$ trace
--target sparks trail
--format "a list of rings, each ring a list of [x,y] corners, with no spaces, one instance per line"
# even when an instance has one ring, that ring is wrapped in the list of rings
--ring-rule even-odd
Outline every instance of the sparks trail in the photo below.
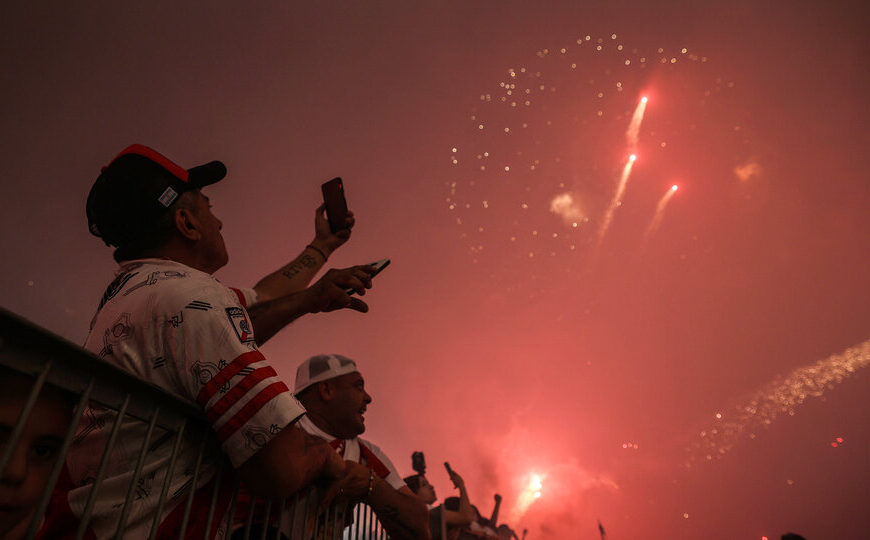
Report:
[[[611,224],[616,208],[621,205],[634,162],[636,161],[636,154],[631,154],[622,171],[615,194],[604,216],[598,237],[598,244],[600,244],[607,232]]]
[[[647,97],[642,97],[637,106],[634,112],[626,134],[626,139],[630,148],[634,149],[638,143],[640,127],[643,119],[648,99]]]
[[[700,432],[699,439],[690,446],[688,461],[683,465],[690,469],[696,463],[720,458],[734,447],[744,435],[754,439],[756,430],[769,425],[781,414],[795,415],[795,409],[809,397],[821,397],[827,389],[831,389],[860,369],[870,365],[870,339],[853,347],[807,366],[796,369],[785,378],[775,380],[763,387],[748,400],[727,413],[717,413],[715,425]]]
[[[644,239],[646,239],[657,231],[663,218],[664,212],[667,205],[678,189],[678,185],[674,184],[667,191],[660,200],[657,205],[656,211],[651,221],[644,234]]]

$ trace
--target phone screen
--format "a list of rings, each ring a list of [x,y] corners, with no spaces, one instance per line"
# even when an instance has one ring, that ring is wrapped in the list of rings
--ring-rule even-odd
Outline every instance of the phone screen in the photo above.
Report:
[[[324,202],[326,207],[327,218],[330,225],[330,229],[334,233],[347,228],[346,219],[348,216],[348,210],[342,180],[339,176],[321,185]]]

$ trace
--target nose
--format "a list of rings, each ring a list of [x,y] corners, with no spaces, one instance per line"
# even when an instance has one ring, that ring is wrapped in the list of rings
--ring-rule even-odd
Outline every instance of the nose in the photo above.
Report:
[[[364,403],[367,405],[371,403],[372,402],[372,398],[366,391],[364,394]]]
[[[2,479],[0,479],[0,483],[7,485],[14,485],[19,484],[25,480],[27,476],[28,460],[26,445],[19,441],[8,462],[5,468],[2,472]]]

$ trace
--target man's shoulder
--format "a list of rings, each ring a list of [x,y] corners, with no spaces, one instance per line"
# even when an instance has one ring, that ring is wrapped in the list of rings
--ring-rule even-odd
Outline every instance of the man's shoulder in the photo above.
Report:
[[[386,454],[380,447],[368,440],[357,436],[357,440],[361,448],[365,447],[369,451],[391,469],[395,468],[392,463],[390,459]]]
[[[121,267],[119,278],[124,281],[117,294],[122,297],[128,297],[134,301],[138,298],[149,301],[154,308],[163,308],[178,309],[186,307],[208,309],[213,301],[226,299],[230,291],[211,276],[195,269],[173,261],[137,261]]]

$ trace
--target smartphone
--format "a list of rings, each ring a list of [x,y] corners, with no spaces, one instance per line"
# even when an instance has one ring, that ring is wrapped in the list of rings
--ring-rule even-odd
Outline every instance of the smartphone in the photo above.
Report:
[[[388,259],[384,259],[370,263],[369,262],[369,266],[373,266],[375,269],[374,273],[369,277],[373,278],[377,275],[390,264],[391,260],[387,258]],[[345,294],[352,295],[357,292],[353,289],[345,289]]]
[[[423,452],[417,451],[412,453],[412,469],[416,472],[420,474],[425,474],[426,468],[425,460]]]
[[[342,230],[347,229],[347,225],[346,220],[348,216],[348,209],[346,201],[342,179],[339,176],[329,181],[322,184],[321,188],[326,209],[327,218],[332,232],[335,233]]]

